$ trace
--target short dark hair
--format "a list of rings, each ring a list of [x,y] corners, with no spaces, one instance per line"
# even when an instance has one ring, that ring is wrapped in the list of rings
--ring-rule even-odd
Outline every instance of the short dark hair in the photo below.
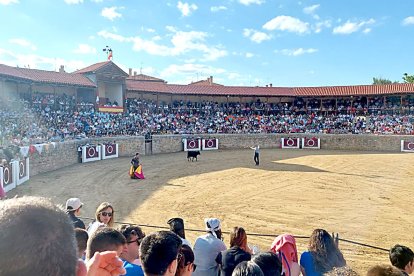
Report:
[[[150,234],[143,239],[140,248],[140,256],[142,264],[143,269],[146,275],[164,275],[168,267],[177,257],[182,244],[180,237],[174,233],[170,231],[159,231]]]
[[[273,275],[277,276],[281,275],[282,271],[282,264],[277,254],[276,254],[272,252],[263,252],[253,257],[252,262],[256,263],[261,269],[264,275],[265,276],[269,276]]]
[[[112,228],[108,227],[104,227],[99,229],[92,234],[88,241],[86,258],[89,259],[94,256],[95,252],[114,251],[120,246],[126,244],[126,240],[124,236],[118,231]]]
[[[414,252],[409,248],[405,246],[397,244],[390,249],[389,254],[390,261],[392,265],[398,268],[403,270],[405,269],[406,265],[413,261],[414,257]]]
[[[397,268],[390,265],[375,265],[368,270],[367,275],[368,276],[403,276],[403,273],[398,269]]]
[[[5,200],[0,202],[0,275],[65,275],[72,276],[76,275],[77,260],[75,234],[71,221],[65,212],[54,204],[49,199],[38,197],[23,197]]]
[[[193,252],[190,246],[183,244],[181,248],[180,252],[182,255],[178,262],[176,275],[181,275],[182,270],[185,269],[186,266],[192,263],[194,263],[195,257]]]
[[[123,225],[121,226],[120,231],[124,236],[127,242],[131,241],[131,236],[135,235],[138,239],[138,240],[140,244],[142,240],[145,236],[145,234],[139,226],[131,225],[130,225],[126,224],[128,225]]]
[[[232,276],[264,276],[264,275],[260,267],[255,263],[251,261],[243,261],[237,265],[233,271]]]
[[[86,230],[79,228],[75,228],[75,236],[77,244],[78,252],[82,252],[86,250],[87,246],[88,237],[89,237],[88,233]]]
[[[170,230],[178,235],[182,238],[185,239],[184,222],[182,218],[172,218],[166,222],[170,225]]]

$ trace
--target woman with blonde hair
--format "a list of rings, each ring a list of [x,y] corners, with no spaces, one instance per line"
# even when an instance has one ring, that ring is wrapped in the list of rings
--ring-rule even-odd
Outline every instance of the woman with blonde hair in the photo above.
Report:
[[[88,230],[89,237],[98,229],[101,227],[112,227],[114,222],[114,210],[113,206],[109,203],[108,202],[104,202],[100,204],[96,210],[95,215],[95,221],[89,225]]]
[[[308,247],[308,251],[302,253],[300,260],[301,269],[304,276],[318,276],[331,270],[336,267],[342,267],[346,265],[346,262],[342,254],[334,240],[331,236],[326,230],[320,229],[315,229],[312,234],[310,238]]]
[[[216,261],[220,266],[220,276],[231,276],[233,271],[238,264],[242,262],[251,260],[251,255],[252,253],[250,249],[247,244],[247,235],[245,231],[242,227],[234,227],[230,234],[230,249],[223,251],[217,256]]]

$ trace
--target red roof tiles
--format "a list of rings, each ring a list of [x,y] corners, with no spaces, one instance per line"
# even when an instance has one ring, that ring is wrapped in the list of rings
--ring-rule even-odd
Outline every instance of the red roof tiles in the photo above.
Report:
[[[129,76],[127,79],[139,81],[143,81],[160,82],[165,82],[165,80],[158,78],[150,76],[143,74],[139,74],[137,75]]]
[[[414,93],[414,84],[410,83],[402,83],[400,84],[374,85],[365,85],[347,86],[313,87],[300,87],[294,88],[296,96],[352,96],[367,96],[372,95],[393,94],[397,94]]]
[[[42,83],[58,84],[79,86],[96,87],[94,83],[86,77],[80,74],[73,74],[62,72],[64,73],[58,72],[24,68],[13,67],[5,65],[0,64],[0,75],[3,75],[7,77],[11,77],[23,79],[27,81]]]
[[[85,73],[94,72],[98,70],[111,62],[112,61],[106,61],[104,62],[96,63],[85,68],[78,70],[72,73]]]

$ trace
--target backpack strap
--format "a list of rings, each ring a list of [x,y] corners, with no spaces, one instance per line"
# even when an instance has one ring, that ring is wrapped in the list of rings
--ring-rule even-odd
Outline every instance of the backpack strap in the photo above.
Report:
[[[279,256],[282,260],[283,263],[283,261],[285,262],[288,269],[288,272],[289,274],[285,276],[291,276],[291,272],[289,263],[284,253],[280,251],[279,252]]]

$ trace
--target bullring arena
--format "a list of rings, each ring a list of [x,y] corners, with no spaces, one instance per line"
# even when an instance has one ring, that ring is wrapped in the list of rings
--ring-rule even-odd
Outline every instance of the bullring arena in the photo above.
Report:
[[[20,195],[37,195],[51,197],[54,202],[64,204],[66,199],[75,196],[80,197],[85,204],[81,214],[86,217],[93,217],[95,208],[103,201],[111,201],[114,205],[117,221],[165,227],[168,219],[175,216],[184,217],[187,229],[203,229],[203,219],[210,216],[222,219],[224,232],[235,226],[244,226],[247,232],[274,235],[286,232],[299,236],[309,236],[314,228],[323,228],[339,234],[341,238],[386,248],[390,247],[396,243],[411,244],[413,239],[412,228],[412,216],[414,209],[410,201],[414,194],[411,186],[414,173],[414,155],[391,152],[370,152],[335,150],[298,150],[271,148],[262,149],[260,167],[254,166],[252,150],[246,148],[245,144],[260,140],[266,146],[279,138],[255,136],[238,142],[240,149],[224,144],[225,149],[216,151],[203,151],[198,162],[188,162],[184,152],[165,153],[141,157],[146,180],[130,180],[127,174],[130,158],[120,158],[82,164],[76,164],[76,155],[69,156],[64,162],[75,163],[65,168],[43,173],[31,178],[28,183],[10,192],[9,196]],[[389,261],[386,252],[340,241],[340,246],[349,265],[363,274],[370,265]],[[58,154],[53,150],[40,156],[34,155],[32,164],[34,171],[47,162],[56,163],[66,148],[57,147]],[[274,238],[270,236],[248,236],[250,245],[258,245],[261,250],[267,250]],[[119,141],[126,144],[120,146],[121,152],[129,147],[142,149],[143,141]],[[168,139],[159,138],[173,144],[166,148],[179,149],[180,136]],[[307,238],[297,238],[299,253],[306,249]],[[192,244],[200,233],[187,231],[187,235]],[[158,229],[144,227],[144,231],[149,232]],[[342,142],[347,146],[352,136]],[[221,137],[224,143],[232,137]],[[364,143],[353,140],[352,144]],[[225,243],[229,239],[226,234]]]
[[[235,226],[243,226],[247,231],[249,245],[258,245],[261,251],[267,251],[276,235],[288,232],[296,236],[299,254],[307,248],[308,238],[316,227],[339,235],[339,246],[350,266],[363,275],[371,265],[389,263],[387,249],[398,243],[413,248],[412,215],[414,211],[411,201],[414,195],[412,188],[414,174],[414,85],[410,83],[382,85],[286,88],[269,85],[265,87],[242,87],[224,86],[214,83],[212,78],[187,85],[174,85],[150,76],[127,73],[111,61],[98,63],[72,73],[66,73],[62,66],[58,72],[6,66],[0,63],[0,147],[1,171],[0,179],[7,189],[7,197],[37,195],[51,198],[55,203],[63,205],[68,198],[78,197],[83,201],[82,216],[87,223],[100,203],[107,200],[114,205],[116,222],[141,225],[146,233],[165,228],[169,218],[179,216],[185,220],[187,237],[193,244],[203,227],[203,218],[214,217],[221,219],[225,233]],[[183,150],[196,144],[191,139],[216,140],[219,149],[202,151],[197,162],[189,162]],[[128,173],[131,157],[139,151],[146,180],[130,179]],[[116,143],[118,158],[82,163],[87,159],[102,159],[96,154],[101,144],[105,153],[112,153]],[[261,145],[260,166],[254,166],[252,146]],[[11,190],[10,170],[14,165],[14,181],[24,181],[29,175],[31,179]],[[320,143],[320,149],[298,149],[301,139],[310,147]],[[224,242],[229,245],[229,237],[226,233]]]

